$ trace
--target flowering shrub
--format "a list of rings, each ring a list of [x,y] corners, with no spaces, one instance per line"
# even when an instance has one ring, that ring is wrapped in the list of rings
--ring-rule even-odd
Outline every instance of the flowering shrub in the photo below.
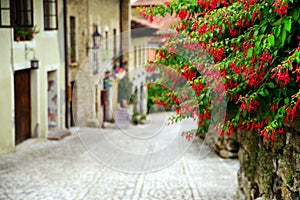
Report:
[[[199,127],[198,132],[202,133],[207,130],[211,120],[217,120],[218,115],[211,115],[212,108],[218,103],[212,100],[211,95],[217,93],[222,97],[226,98],[227,110],[225,122],[221,122],[215,126],[221,136],[224,132],[229,135],[237,129],[246,129],[260,134],[266,140],[273,140],[285,133],[284,124],[292,122],[299,113],[300,107],[300,45],[299,41],[300,25],[300,0],[240,0],[236,1],[228,0],[173,0],[168,3],[149,8],[142,8],[141,12],[144,17],[150,19],[157,15],[165,16],[166,13],[175,14],[181,19],[180,23],[175,25],[176,33],[161,35],[167,40],[157,51],[156,61],[149,63],[148,70],[160,69],[168,81],[160,79],[162,87],[166,87],[166,82],[168,88],[157,101],[162,105],[173,104],[177,113],[172,119],[174,121],[193,116],[199,118]],[[173,90],[179,80],[177,74],[183,77],[188,86],[192,88],[196,95],[192,98],[185,98],[184,92]],[[211,88],[210,81],[218,75],[224,85],[225,94],[220,84]],[[214,62],[210,62],[205,53],[212,57]],[[171,80],[173,84],[167,83]],[[213,67],[209,63],[214,63]]]

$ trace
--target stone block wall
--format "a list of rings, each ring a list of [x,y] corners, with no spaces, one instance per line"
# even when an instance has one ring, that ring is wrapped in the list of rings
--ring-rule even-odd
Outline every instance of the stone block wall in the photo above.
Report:
[[[229,138],[229,136],[225,134],[221,136],[217,135],[219,134],[215,132],[208,132],[205,136],[204,142],[214,150],[220,157],[225,158],[237,158],[238,156],[239,145],[238,140],[237,133],[232,134]]]
[[[269,141],[263,141],[263,137],[249,131],[239,131],[229,137],[226,135],[220,136],[216,133],[207,133],[204,139],[205,143],[211,147],[220,157],[227,158],[234,158],[238,157],[240,164],[240,168],[238,172],[238,180],[239,188],[237,192],[237,200],[300,200],[300,119],[293,121],[295,123],[285,126],[286,134],[278,136],[273,143]]]
[[[239,153],[238,155],[240,163],[240,168],[238,174],[239,191],[238,192],[238,199],[243,200],[261,199],[284,200],[300,200],[300,135],[299,120],[298,120],[298,125],[295,124],[284,129],[288,132],[284,135],[281,135],[276,139],[274,143],[268,142],[264,142],[262,137],[257,134],[238,131],[238,137],[240,145]]]

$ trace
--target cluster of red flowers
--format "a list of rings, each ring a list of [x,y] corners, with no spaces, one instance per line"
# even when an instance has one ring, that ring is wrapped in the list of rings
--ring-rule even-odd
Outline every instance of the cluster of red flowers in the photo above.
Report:
[[[189,13],[185,10],[180,10],[178,14],[178,15],[180,19],[184,19],[187,18],[188,14]]]
[[[285,87],[290,81],[289,71],[287,70],[283,70],[279,69],[281,70],[274,72],[274,76],[273,74],[272,78],[275,79],[276,82],[280,84],[281,87]]]
[[[294,120],[295,117],[300,110],[300,98],[299,96],[296,100],[296,103],[293,105],[295,106],[293,106],[288,109],[287,110],[287,114],[285,119],[287,122],[290,121]]]
[[[280,16],[281,19],[282,17],[282,16],[287,14],[288,7],[288,3],[286,2],[282,2],[281,0],[277,0],[275,3],[275,7],[276,7],[274,11],[274,12],[279,14]]]
[[[257,109],[259,105],[259,101],[257,100],[250,100],[250,103],[248,103],[244,101],[241,102],[240,110],[243,112],[247,111],[249,113],[252,111]]]
[[[205,10],[210,11],[214,10],[216,7],[221,5],[223,6],[227,6],[230,4],[225,0],[198,0],[198,5],[199,3],[200,7],[205,8]]]

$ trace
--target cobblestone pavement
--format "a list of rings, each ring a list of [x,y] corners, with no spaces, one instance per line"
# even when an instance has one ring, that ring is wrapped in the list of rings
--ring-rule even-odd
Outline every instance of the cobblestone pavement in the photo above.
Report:
[[[228,160],[220,158],[212,152],[209,153],[210,149],[206,146],[201,147],[210,154],[204,159],[199,159],[199,149],[202,144],[201,140],[195,139],[191,146],[185,154],[173,164],[155,172],[135,174],[122,172],[106,167],[91,156],[83,145],[77,133],[73,133],[72,135],[60,141],[51,141],[43,139],[30,139],[17,146],[17,149],[15,153],[0,156],[0,200],[61,200],[140,200],[180,200],[185,199],[189,200],[193,199],[198,200],[230,200],[235,199],[235,195],[237,190],[237,172],[239,165],[237,160]],[[84,128],[79,130],[82,133],[93,133],[98,129]],[[104,132],[111,133],[114,129],[105,129]]]

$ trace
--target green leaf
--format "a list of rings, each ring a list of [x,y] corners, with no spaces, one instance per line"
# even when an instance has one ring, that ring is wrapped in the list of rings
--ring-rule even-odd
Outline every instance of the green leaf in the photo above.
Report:
[[[281,31],[281,25],[277,27],[275,31],[275,36],[278,37],[280,35]]]
[[[282,31],[281,40],[281,45],[283,48],[286,38],[286,31],[284,30]]]
[[[280,107],[279,111],[278,109],[278,114],[281,115],[282,115],[286,112],[285,111],[284,107]]]
[[[238,122],[240,117],[240,113],[238,113],[235,117],[235,122]]]
[[[289,98],[287,96],[284,100],[285,105],[286,104],[289,104]]]
[[[284,29],[289,32],[291,31],[292,20],[289,18],[290,19],[286,19],[284,22]]]
[[[247,51],[247,56],[248,58],[252,58],[253,53],[253,49],[251,48],[250,47]]]
[[[259,31],[258,30],[257,28],[254,32],[253,36],[256,37],[257,36]]]
[[[298,19],[300,14],[300,10],[299,9],[295,9],[293,15],[294,20],[297,21],[297,19]]]
[[[247,114],[247,110],[245,110],[242,114],[244,118],[245,118]]]
[[[265,33],[267,26],[263,26],[261,29],[261,33]]]
[[[269,94],[268,90],[264,89],[260,91],[259,90],[259,94],[264,97],[268,96]]]
[[[269,82],[268,85],[268,87],[273,88],[275,88],[276,87],[274,83],[273,82]]]
[[[274,35],[270,35],[267,40],[268,40],[268,41],[272,47],[275,46],[275,39]]]

